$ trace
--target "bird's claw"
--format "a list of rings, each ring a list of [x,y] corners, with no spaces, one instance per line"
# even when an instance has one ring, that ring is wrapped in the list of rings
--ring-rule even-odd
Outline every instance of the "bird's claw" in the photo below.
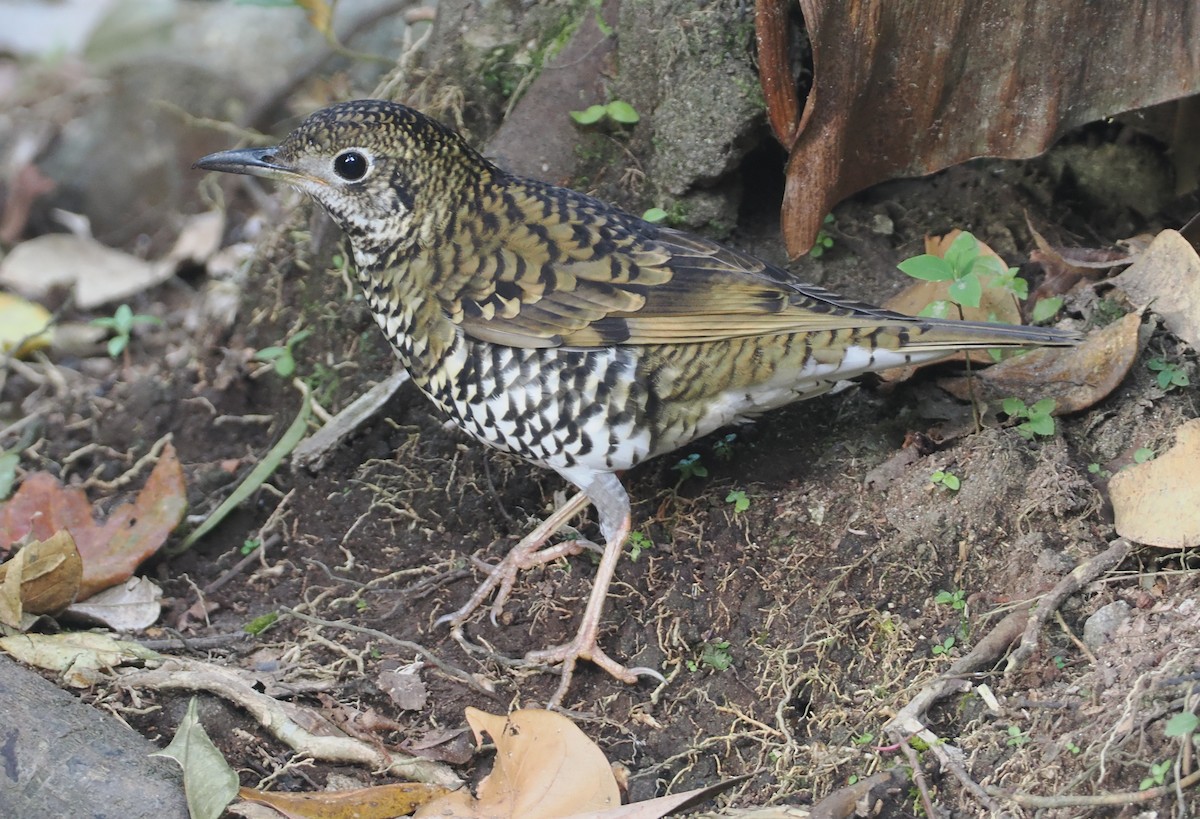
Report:
[[[524,658],[528,663],[542,665],[561,665],[559,685],[547,704],[550,708],[560,707],[563,699],[570,688],[576,664],[580,659],[592,662],[617,680],[626,684],[634,684],[642,677],[650,677],[661,683],[666,683],[666,678],[656,670],[646,667],[627,667],[609,657],[598,645],[594,635],[590,636],[580,632],[571,642],[541,650],[528,652]]]

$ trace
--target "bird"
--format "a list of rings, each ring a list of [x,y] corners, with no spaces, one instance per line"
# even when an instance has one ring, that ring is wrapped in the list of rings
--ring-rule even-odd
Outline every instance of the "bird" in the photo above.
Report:
[[[578,540],[547,545],[556,531],[590,503],[595,507],[603,543],[596,577],[574,639],[524,656],[530,664],[558,669],[561,680],[549,704],[558,705],[568,692],[578,660],[588,660],[624,683],[661,675],[652,668],[628,668],[601,649],[598,638],[607,594],[631,526],[631,503],[619,474],[728,425],[827,391],[838,383],[867,372],[937,360],[967,349],[1074,345],[1078,335],[1059,329],[907,316],[795,281],[787,271],[717,241],[644,220],[580,192],[508,173],[476,151],[461,134],[409,106],[383,99],[340,102],[312,113],[275,147],[219,151],[195,162],[197,169],[248,175],[291,185],[317,201],[348,236],[359,284],[375,320],[418,389],[458,428],[481,443],[557,473],[579,491],[506,554],[461,608],[439,620],[459,628],[492,594],[492,620],[505,604],[519,572],[581,550]]]

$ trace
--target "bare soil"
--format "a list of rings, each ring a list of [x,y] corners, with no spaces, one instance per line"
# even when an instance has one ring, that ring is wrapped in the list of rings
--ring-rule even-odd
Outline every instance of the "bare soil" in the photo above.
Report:
[[[1014,609],[1028,607],[1076,565],[1104,551],[1115,536],[1101,475],[1129,463],[1138,447],[1163,449],[1177,424],[1200,414],[1194,390],[1159,390],[1144,358],[1184,355],[1176,339],[1157,330],[1130,377],[1107,401],[1060,422],[1053,438],[1028,442],[1010,426],[937,442],[926,435],[949,415],[961,421],[969,412],[937,389],[928,373],[893,388],[870,383],[779,412],[643,466],[625,476],[643,549],[623,560],[605,618],[603,645],[614,658],[663,670],[667,684],[624,686],[588,665],[581,666],[566,704],[613,761],[627,765],[631,800],[747,774],[722,804],[735,808],[814,802],[842,786],[907,761],[881,726]],[[465,705],[496,712],[545,703],[558,677],[504,661],[572,636],[594,569],[589,555],[568,559],[522,576],[497,626],[482,614],[465,627],[465,637],[486,652],[469,652],[434,620],[459,606],[482,577],[472,560],[495,561],[562,498],[562,481],[446,430],[416,390],[406,386],[317,472],[281,470],[246,507],[184,555],[144,567],[165,586],[169,603],[160,637],[230,636],[229,643],[199,653],[294,686],[298,702],[323,709],[374,709],[402,726],[377,737],[388,744],[463,725]],[[297,411],[299,393],[249,354],[311,328],[296,350],[299,369],[328,411],[335,412],[391,370],[391,354],[334,263],[340,240],[304,208],[264,235],[232,329],[187,325],[208,284],[200,271],[145,294],[134,309],[163,317],[166,325],[138,332],[126,361],[59,362],[65,382],[38,381],[28,369],[10,372],[0,400],[40,416],[35,465],[81,483],[120,475],[161,436],[171,434],[187,472],[192,511],[206,515],[279,436]],[[1019,674],[1005,676],[1002,661],[931,711],[929,728],[965,753],[965,773],[982,786],[1035,795],[1137,793],[1152,764],[1178,757],[1180,742],[1164,736],[1164,717],[1196,703],[1190,687],[1200,662],[1195,556],[1144,549],[1068,600],[1039,636],[1038,651]],[[1177,222],[1195,198],[1153,218],[1091,200],[1035,162],[976,162],[928,178],[883,185],[838,208],[832,251],[794,265],[798,276],[877,302],[904,284],[894,262],[920,252],[923,233],[968,228],[1016,264],[1033,247],[1025,214],[1065,244],[1097,245]],[[270,775],[276,789],[313,789],[337,773],[378,782],[368,771],[296,764],[244,714],[211,697],[202,697],[201,719],[247,785]],[[413,652],[338,624],[351,624],[417,643],[473,676],[488,695],[426,667],[427,705],[400,712],[375,684],[378,672],[414,661]],[[86,692],[158,743],[174,733],[188,696],[111,689]],[[778,190],[749,198],[733,243],[778,259]],[[924,750],[919,755],[933,799],[956,815],[989,815],[991,809]],[[1194,790],[1150,802],[1041,809],[1046,816],[1196,815]],[[1087,617],[1118,599],[1132,612],[1110,641],[1089,649],[1079,641]],[[915,788],[899,787],[877,807],[882,816],[915,816],[922,808]],[[287,608],[326,622],[322,625],[287,616],[253,640],[240,637],[248,621]],[[709,474],[683,480],[676,461],[694,452]],[[963,487],[955,494],[929,482],[937,469],[956,473]],[[248,540],[265,541],[258,558],[235,570]],[[231,238],[241,237],[249,202],[237,201]],[[962,609],[934,600],[942,592],[961,592]],[[1091,132],[1078,144],[1111,144],[1110,134]],[[751,502],[739,513],[727,497],[738,490]],[[996,711],[978,695],[982,683],[996,696]],[[762,167],[745,171],[754,184],[769,175]],[[998,799],[1013,814],[1039,812]],[[753,156],[770,168],[770,151]]]

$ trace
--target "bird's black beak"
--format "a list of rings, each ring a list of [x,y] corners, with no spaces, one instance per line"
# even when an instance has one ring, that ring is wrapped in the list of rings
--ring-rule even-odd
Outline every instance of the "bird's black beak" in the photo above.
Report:
[[[283,181],[293,181],[297,175],[295,170],[278,162],[275,156],[276,148],[253,148],[223,151],[207,155],[194,163],[193,168],[209,171],[215,171],[248,175]]]

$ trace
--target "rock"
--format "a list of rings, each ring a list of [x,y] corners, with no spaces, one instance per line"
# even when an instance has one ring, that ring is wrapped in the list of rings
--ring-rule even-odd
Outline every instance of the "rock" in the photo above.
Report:
[[[1102,645],[1111,640],[1117,630],[1131,615],[1131,607],[1123,601],[1119,600],[1102,607],[1086,620],[1083,631],[1083,642],[1094,651],[1098,650]]]

